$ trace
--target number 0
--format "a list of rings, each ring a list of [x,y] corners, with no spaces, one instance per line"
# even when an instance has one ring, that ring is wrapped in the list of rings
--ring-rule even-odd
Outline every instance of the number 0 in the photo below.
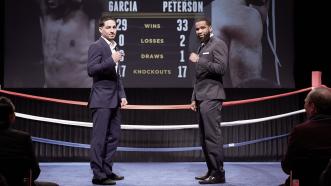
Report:
[[[124,35],[122,34],[120,34],[118,40],[119,47],[120,46],[124,46]]]

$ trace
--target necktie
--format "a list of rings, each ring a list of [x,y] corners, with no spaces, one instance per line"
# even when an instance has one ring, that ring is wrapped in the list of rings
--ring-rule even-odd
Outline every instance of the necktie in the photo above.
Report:
[[[202,49],[205,45],[204,43],[201,43],[200,47],[198,49],[198,55],[200,53]]]

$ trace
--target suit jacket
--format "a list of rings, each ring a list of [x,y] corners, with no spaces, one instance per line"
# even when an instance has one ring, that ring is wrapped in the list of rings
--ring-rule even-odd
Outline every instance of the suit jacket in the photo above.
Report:
[[[282,161],[282,168],[288,175],[291,169],[294,175],[292,176],[299,178],[300,182],[300,185],[318,185],[318,180],[321,173],[327,164],[331,156],[331,116],[325,115],[316,115],[311,118],[302,124],[295,126],[290,135],[288,145],[288,149],[284,158]]]
[[[6,179],[9,185],[21,185],[24,177],[24,174],[28,173],[28,169],[32,170],[32,174],[33,180],[37,179],[40,173],[40,170],[38,162],[35,156],[31,136],[27,133],[20,131],[12,129],[0,129],[0,172]]]
[[[214,36],[212,36],[199,53],[199,60],[196,64],[196,80],[194,85],[194,89],[192,95],[192,101],[197,100],[207,100],[220,99],[224,100],[226,96],[223,87],[223,80],[222,78],[225,73],[227,69],[228,61],[228,50],[227,45],[223,41],[218,39]]]
[[[126,97],[125,93],[119,73],[116,72],[115,67],[116,65],[111,56],[112,54],[110,47],[104,39],[100,37],[100,38],[89,47],[88,56],[88,64],[87,68],[89,77],[93,77],[93,84],[91,90],[89,102],[89,108],[114,108],[118,107],[120,103],[120,99]]]

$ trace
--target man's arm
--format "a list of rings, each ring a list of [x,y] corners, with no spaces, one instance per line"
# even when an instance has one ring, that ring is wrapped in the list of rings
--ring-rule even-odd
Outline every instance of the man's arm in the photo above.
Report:
[[[121,107],[123,107],[127,105],[128,103],[128,101],[127,101],[125,92],[124,87],[122,81],[122,80],[118,75],[119,81],[119,95],[121,99]]]
[[[29,159],[32,162],[30,162],[31,167],[30,167],[32,171],[32,176],[33,180],[36,180],[37,179],[39,175],[41,170],[40,169],[39,164],[37,160],[34,152],[34,148],[32,142],[31,136],[27,136],[26,141],[27,142],[26,146]]]
[[[114,73],[116,74],[115,68],[116,64],[111,56],[104,60],[102,58],[102,51],[101,53],[102,48],[101,48],[96,44],[92,44],[89,49],[88,54],[88,63],[87,67],[88,73],[89,76],[93,77],[97,75],[104,74],[109,74]]]
[[[224,42],[220,40],[216,45],[213,51],[212,52],[213,57],[213,61],[208,61],[206,64],[206,68],[208,72],[209,73],[223,76],[225,73],[227,69],[228,63],[228,49],[225,43],[226,42]]]
[[[296,152],[295,152],[297,148],[296,146],[296,142],[297,136],[296,134],[297,132],[295,127],[292,132],[290,134],[288,142],[288,146],[287,151],[282,161],[281,162],[281,166],[283,171],[289,175],[291,170],[293,170],[293,160],[294,162]]]
[[[190,109],[194,111],[198,110],[197,109],[196,100],[195,85],[194,85],[191,99]]]
[[[196,111],[196,95],[195,88],[195,84],[194,82],[193,89],[191,99],[191,107],[190,105],[191,110]],[[199,57],[197,53],[193,52],[192,52],[189,57],[189,60],[193,63],[197,63],[199,61]]]

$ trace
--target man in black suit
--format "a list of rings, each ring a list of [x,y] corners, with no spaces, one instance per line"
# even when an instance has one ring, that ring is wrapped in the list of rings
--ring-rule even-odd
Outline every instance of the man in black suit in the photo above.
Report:
[[[120,76],[120,72],[119,63],[122,57],[122,53],[117,50],[117,45],[114,39],[116,35],[116,20],[107,12],[103,13],[99,21],[99,30],[101,34],[101,37],[89,47],[88,56],[88,63],[87,68],[89,76],[93,77],[93,83],[90,95],[89,106],[92,112],[93,122],[93,131],[91,143],[91,161],[90,163],[94,176],[91,183],[105,185],[112,185],[116,183],[114,180],[121,180],[125,178],[115,174],[112,169],[114,154],[118,145],[120,137],[120,130],[121,118],[120,107],[124,107],[127,103],[126,97]]]
[[[195,24],[196,34],[201,44],[198,50],[198,53],[191,53],[190,58],[189,56],[190,61],[196,64],[196,83],[195,81],[191,102],[191,109],[198,112],[199,125],[201,142],[208,169],[208,172],[203,176],[196,177],[199,181],[200,184],[204,184],[225,183],[225,172],[223,168],[223,147],[221,129],[220,125],[221,121],[221,110],[223,101],[225,98],[225,93],[223,87],[223,82],[222,78],[226,71],[228,62],[228,49],[226,43],[213,36],[211,24],[209,20],[205,18],[200,19],[196,20]]]
[[[330,88],[321,87],[311,90],[305,99],[305,103],[304,107],[307,114],[308,120],[301,124],[295,126],[290,134],[287,151],[285,156],[281,163],[283,171],[289,175],[291,170],[293,179],[299,179],[300,186],[310,185],[319,185],[319,178],[323,170],[331,157],[331,134],[330,136],[331,128],[331,92]],[[289,178],[284,185],[290,185]]]
[[[24,178],[28,173],[30,169],[32,173],[32,181],[36,180],[40,174],[40,170],[38,162],[35,156],[31,136],[27,133],[9,128],[11,124],[15,123],[15,108],[11,100],[5,97],[0,97],[0,162],[0,174],[5,178],[5,182],[10,186],[20,186],[24,185]],[[34,184],[38,186],[57,186],[57,184],[48,182],[39,182],[35,181]]]

